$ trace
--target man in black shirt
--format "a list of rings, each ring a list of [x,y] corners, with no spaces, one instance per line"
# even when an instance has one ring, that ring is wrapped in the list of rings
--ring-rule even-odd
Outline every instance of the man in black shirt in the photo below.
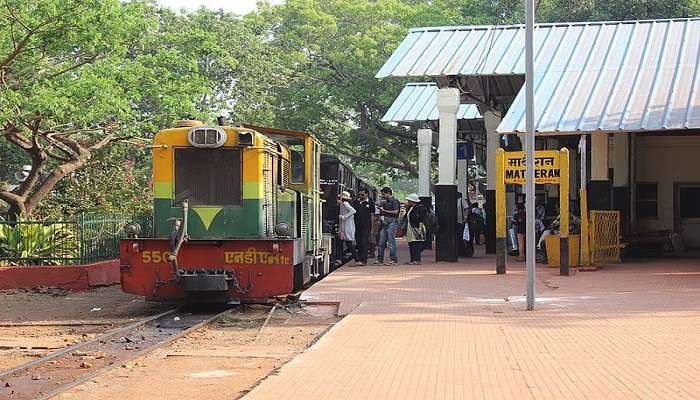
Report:
[[[369,241],[371,228],[371,217],[375,210],[375,205],[368,196],[368,192],[365,188],[358,191],[358,199],[352,204],[356,211],[354,218],[356,231],[355,238],[358,250],[358,255],[357,266],[366,265],[368,256]]]

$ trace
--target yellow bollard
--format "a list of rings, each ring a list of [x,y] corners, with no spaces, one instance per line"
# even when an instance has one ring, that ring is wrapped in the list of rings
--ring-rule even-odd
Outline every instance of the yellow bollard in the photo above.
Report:
[[[505,192],[505,152],[501,147],[496,150],[495,169],[496,169],[495,196],[496,224],[496,274],[506,274],[506,215]]]
[[[587,200],[587,189],[580,189],[580,201],[581,237],[580,255],[581,259],[581,266],[586,267],[590,266],[591,262],[590,258],[589,235]]]
[[[559,187],[560,205],[560,275],[569,275],[569,188],[569,150],[563,147],[560,151],[559,169],[560,167],[560,183]]]

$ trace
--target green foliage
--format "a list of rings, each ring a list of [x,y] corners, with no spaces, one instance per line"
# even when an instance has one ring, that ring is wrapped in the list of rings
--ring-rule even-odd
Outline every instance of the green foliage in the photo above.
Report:
[[[97,123],[122,118],[130,114],[131,87],[128,83],[130,64],[123,61],[134,43],[138,43],[145,27],[152,25],[143,4],[134,2],[122,5],[118,0],[9,0],[0,13],[0,51],[6,71],[3,78],[6,89],[0,92],[0,119],[15,126],[23,126],[39,114],[47,128],[65,124],[72,126],[93,126]]]
[[[16,213],[30,214],[65,176],[74,176],[98,152],[110,143],[154,132],[185,116],[207,119],[210,115],[197,107],[203,95],[213,92],[208,80],[202,77],[197,60],[190,56],[186,48],[161,29],[165,26],[155,8],[141,1],[121,2],[117,0],[8,0],[0,9],[0,81],[4,90],[0,90],[0,138],[12,144],[15,153],[24,152],[29,156],[38,179],[30,177],[15,194],[0,191],[0,197],[12,205]],[[95,190],[94,180],[84,180]],[[207,48],[197,47],[199,53],[207,52]],[[190,42],[197,43],[198,37],[189,37]]]
[[[44,219],[58,219],[85,213],[117,213],[127,215],[140,215],[149,212],[152,207],[151,152],[143,147],[139,148],[127,143],[119,143],[102,151],[84,167],[60,182],[52,193],[44,199],[36,211],[35,216]]]
[[[0,190],[7,184],[16,184],[16,180],[14,178],[14,174],[21,169],[22,165],[31,163],[31,161],[25,153],[15,151],[12,144],[8,142],[0,140]]]
[[[67,259],[76,259],[79,255],[79,241],[76,234],[77,224],[57,223],[48,224],[20,221],[9,223],[0,218],[0,265],[37,264],[43,260],[43,264],[54,265],[65,263]]]
[[[135,145],[184,116],[209,121],[223,110],[229,111],[231,124],[248,123],[311,131],[324,142],[324,151],[337,153],[377,184],[407,181],[415,174],[415,127],[403,128],[379,122],[405,82],[397,79],[378,80],[373,77],[412,27],[445,25],[523,23],[522,0],[289,0],[275,7],[261,3],[259,11],[243,16],[204,9],[182,15],[156,6],[151,0],[7,0],[0,8],[0,181],[9,181],[22,164],[31,163],[43,171],[36,185],[22,197],[40,216],[56,218],[86,212],[116,212],[134,215],[151,208],[150,152]],[[700,0],[539,0],[537,12],[538,21],[545,22],[683,17],[700,13]],[[130,138],[128,143],[96,148],[90,146],[110,135],[116,140]],[[41,151],[22,148],[17,141],[32,145],[34,138]],[[64,175],[51,176],[69,163],[75,163]],[[81,146],[88,154],[71,154]]]
[[[537,10],[538,16],[538,21],[547,22],[574,21],[603,21],[689,17],[697,14],[699,10],[697,1],[691,0],[671,1],[663,0],[547,0],[542,0]]]
[[[688,17],[698,15],[700,11],[700,2],[693,0],[670,1],[664,0],[538,0],[536,4],[536,17],[538,22],[610,21],[623,20],[671,18]],[[524,22],[524,11],[522,1],[518,0],[458,0],[459,6],[466,22],[470,24],[520,24]]]
[[[294,61],[288,87],[282,87],[277,94],[279,110],[275,119],[278,125],[293,129],[308,130],[317,134],[326,146],[327,151],[339,153],[357,163],[376,163],[388,174],[394,176],[399,169],[416,175],[414,155],[415,135],[402,129],[382,124],[380,120],[401,88],[402,82],[395,80],[376,80],[374,75],[405,35],[409,28],[423,25],[443,25],[462,21],[456,9],[445,6],[448,2],[436,1],[432,4],[394,0],[373,1],[367,0],[333,0],[329,1],[291,0],[283,5],[263,8],[260,13],[247,17],[272,39],[271,44],[279,48]]]

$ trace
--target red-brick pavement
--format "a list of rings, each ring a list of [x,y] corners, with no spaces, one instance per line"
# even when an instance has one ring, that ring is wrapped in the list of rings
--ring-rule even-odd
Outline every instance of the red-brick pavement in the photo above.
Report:
[[[340,301],[340,313],[348,315],[316,343],[261,383],[245,399],[563,399],[700,399],[700,259],[681,259],[646,261],[610,266],[594,272],[578,272],[569,277],[558,277],[558,271],[538,264],[536,311],[524,311],[525,276],[522,263],[510,263],[508,275],[496,276],[493,257],[481,256],[452,264],[445,263],[388,267],[344,267],[303,293],[307,301]],[[425,259],[433,259],[426,251]]]

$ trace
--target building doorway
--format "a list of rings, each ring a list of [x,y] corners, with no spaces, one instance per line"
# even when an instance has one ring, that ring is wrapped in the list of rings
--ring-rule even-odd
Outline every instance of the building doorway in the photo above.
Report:
[[[680,233],[685,246],[692,249],[700,249],[700,183],[676,183],[674,194],[674,220],[675,230]]]

